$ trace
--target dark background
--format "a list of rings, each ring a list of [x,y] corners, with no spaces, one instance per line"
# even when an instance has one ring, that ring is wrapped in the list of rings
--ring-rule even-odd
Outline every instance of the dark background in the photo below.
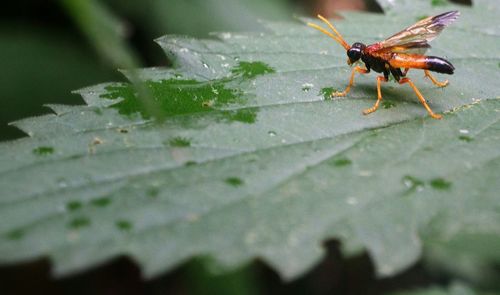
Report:
[[[48,260],[41,260],[11,267],[0,267],[0,284],[3,294],[33,294],[37,293],[50,294],[221,294],[361,294],[386,294],[390,292],[440,285],[445,286],[452,281],[444,274],[430,274],[420,262],[403,273],[387,279],[376,279],[371,261],[366,254],[347,259],[340,254],[338,242],[331,241],[324,245],[328,252],[323,261],[304,276],[292,282],[283,282],[273,270],[260,260],[231,273],[222,275],[213,275],[207,272],[202,258],[195,259],[158,278],[148,281],[142,280],[139,267],[127,258],[121,257],[98,268],[68,278],[54,279],[50,277],[50,264]]]

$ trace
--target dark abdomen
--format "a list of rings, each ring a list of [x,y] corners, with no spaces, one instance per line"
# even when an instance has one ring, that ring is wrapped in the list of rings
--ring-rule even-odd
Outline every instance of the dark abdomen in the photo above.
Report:
[[[444,59],[439,57],[431,56],[426,56],[426,61],[428,68],[427,67],[428,70],[440,73],[453,74],[455,68],[454,67],[451,63]]]
[[[432,56],[428,56],[412,54],[393,54],[389,62],[390,66],[396,68],[405,68],[424,69],[440,73],[453,74],[455,68],[451,63],[444,59],[439,57]]]

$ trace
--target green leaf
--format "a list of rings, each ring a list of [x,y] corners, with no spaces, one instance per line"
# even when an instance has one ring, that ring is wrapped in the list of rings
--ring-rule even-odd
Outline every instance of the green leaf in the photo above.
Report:
[[[211,257],[222,269],[233,269],[258,257],[275,267],[285,279],[295,278],[310,268],[325,254],[320,243],[333,237],[341,240],[345,253],[354,254],[366,248],[373,259],[378,275],[388,276],[400,272],[422,257],[439,249],[450,249],[461,255],[472,255],[484,263],[498,261],[499,225],[500,129],[500,103],[497,86],[500,57],[498,50],[499,19],[493,18],[486,24],[478,18],[486,8],[483,4],[474,9],[459,7],[468,27],[452,26],[433,44],[432,55],[447,56],[457,69],[446,89],[437,89],[416,71],[409,73],[436,112],[445,112],[443,121],[429,118],[408,85],[384,84],[383,93],[387,106],[366,117],[360,111],[375,103],[375,74],[357,78],[357,84],[346,99],[325,99],[325,89],[344,89],[349,73],[344,51],[333,41],[300,23],[267,23],[268,32],[247,34],[219,33],[217,39],[201,40],[175,36],[162,37],[157,41],[174,63],[174,69],[151,68],[133,72],[152,93],[147,109],[130,84],[116,83],[103,84],[78,91],[88,105],[80,106],[50,105],[55,113],[14,123],[31,137],[0,144],[0,260],[3,264],[50,255],[56,275],[65,275],[86,269],[122,254],[131,256],[141,267],[146,277],[153,277],[195,256]],[[412,23],[425,12],[417,9],[393,16],[348,12],[344,21],[336,23],[348,41],[373,42]],[[162,113],[162,118],[155,121],[149,112],[150,106]]]

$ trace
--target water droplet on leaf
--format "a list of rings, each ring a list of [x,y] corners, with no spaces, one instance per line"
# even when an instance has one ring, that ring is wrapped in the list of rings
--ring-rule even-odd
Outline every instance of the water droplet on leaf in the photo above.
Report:
[[[353,206],[358,204],[358,200],[354,197],[350,197],[346,199],[347,204],[348,204]]]
[[[311,83],[305,83],[303,84],[302,85],[302,91],[307,92],[313,88],[315,86]]]
[[[409,189],[409,191],[415,190],[420,191],[423,189],[424,182],[421,180],[413,176],[407,175],[403,177],[402,181],[405,186]]]

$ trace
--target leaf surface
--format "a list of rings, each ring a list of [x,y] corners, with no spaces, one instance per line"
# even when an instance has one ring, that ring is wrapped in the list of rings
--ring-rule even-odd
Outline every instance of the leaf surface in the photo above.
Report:
[[[432,55],[445,56],[456,66],[456,74],[448,77],[451,86],[439,90],[415,71],[409,73],[436,112],[446,112],[443,121],[430,119],[409,87],[390,83],[383,85],[384,104],[376,113],[365,117],[360,112],[375,103],[375,75],[361,76],[347,98],[330,100],[328,92],[345,87],[349,72],[344,51],[333,41],[300,23],[265,23],[268,32],[243,34],[221,33],[206,41],[177,36],[164,36],[157,41],[174,63],[174,68],[149,68],[126,74],[140,77],[154,99],[144,104],[130,84],[106,83],[78,91],[88,105],[80,106],[50,105],[55,114],[14,122],[30,137],[0,144],[0,259],[4,264],[50,255],[56,275],[65,275],[97,265],[124,253],[139,263],[146,277],[155,276],[194,256],[207,255],[224,268],[235,268],[260,256],[286,279],[298,277],[323,257],[322,241],[339,238],[346,253],[353,254],[366,249],[372,257],[379,275],[387,276],[400,272],[428,253],[448,249],[486,261],[498,261],[500,191],[500,122],[500,102],[496,85],[500,60],[497,18],[486,24],[477,17],[487,11],[484,4],[472,9],[459,7],[468,27],[451,26],[433,44]],[[349,43],[360,40],[370,44],[416,21],[422,12],[417,10],[398,16],[352,13],[336,24]],[[152,120],[150,109],[161,110],[162,120]]]

